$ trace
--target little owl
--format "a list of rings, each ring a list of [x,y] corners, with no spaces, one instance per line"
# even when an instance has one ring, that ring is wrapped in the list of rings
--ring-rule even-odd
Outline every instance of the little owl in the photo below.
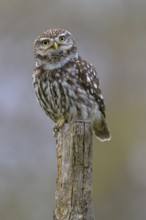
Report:
[[[34,47],[36,63],[35,69],[33,73],[33,83],[35,90],[36,95],[39,102],[42,108],[49,117],[55,122],[54,131],[56,135],[59,129],[66,123],[72,120],[81,120],[90,121],[92,124],[94,132],[97,138],[101,140],[101,141],[110,140],[110,133],[106,123],[106,119],[105,110],[104,100],[99,87],[99,81],[95,67],[89,63],[85,60],[81,58],[78,52],[76,44],[70,32],[62,29],[50,29],[42,34],[36,39],[34,43]]]

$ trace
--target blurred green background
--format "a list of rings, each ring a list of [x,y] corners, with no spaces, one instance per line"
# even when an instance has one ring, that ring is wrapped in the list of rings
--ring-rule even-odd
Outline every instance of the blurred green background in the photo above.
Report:
[[[0,0],[0,65],[1,69],[0,78],[0,220],[45,220],[52,219],[54,206],[55,186],[57,166],[55,147],[55,140],[52,134],[52,121],[46,117],[36,101],[31,77],[34,66],[33,50],[32,45],[37,35],[50,28],[62,28],[67,29],[74,35],[81,55],[96,66],[100,79],[100,84],[106,103],[108,123],[112,133],[112,140],[108,143],[101,143],[94,138],[94,161],[93,165],[94,207],[96,219],[105,220],[146,220],[146,214],[146,122],[145,118],[146,112],[146,1],[142,0],[86,0],[82,1],[76,0],[69,1],[65,0],[28,0]]]

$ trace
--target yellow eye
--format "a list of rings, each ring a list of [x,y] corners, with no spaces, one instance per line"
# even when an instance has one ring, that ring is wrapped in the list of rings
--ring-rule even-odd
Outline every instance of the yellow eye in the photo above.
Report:
[[[43,42],[42,40],[42,45],[45,47],[49,45],[49,40],[44,40]]]
[[[62,41],[62,44],[65,40],[65,36],[60,36],[59,39],[61,43]]]

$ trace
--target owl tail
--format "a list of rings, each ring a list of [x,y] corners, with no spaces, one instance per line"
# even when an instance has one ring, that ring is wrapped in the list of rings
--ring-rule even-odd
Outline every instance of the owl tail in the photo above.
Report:
[[[110,132],[107,126],[106,122],[104,118],[102,118],[102,120],[99,125],[99,121],[97,124],[97,122],[93,124],[93,129],[96,137],[101,141],[109,141],[111,138]]]

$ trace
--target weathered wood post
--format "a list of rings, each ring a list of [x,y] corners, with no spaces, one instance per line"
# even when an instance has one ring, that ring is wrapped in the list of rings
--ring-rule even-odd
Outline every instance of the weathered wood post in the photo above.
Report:
[[[92,127],[89,122],[79,121],[72,121],[67,124],[64,127],[59,133],[57,141],[57,145],[56,148],[57,152],[58,168],[58,173],[56,185],[56,191],[55,195],[56,205],[54,212],[54,220],[95,220],[93,211],[92,188],[92,142],[93,136]]]

